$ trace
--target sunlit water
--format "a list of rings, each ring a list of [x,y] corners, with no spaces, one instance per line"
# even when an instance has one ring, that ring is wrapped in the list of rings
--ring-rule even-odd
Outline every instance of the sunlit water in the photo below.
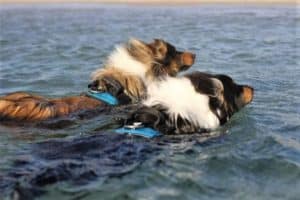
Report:
[[[300,107],[299,27],[300,19],[296,7],[291,6],[247,6],[189,6],[183,7],[105,6],[97,5],[29,6],[0,6],[0,95],[15,91],[27,91],[50,97],[56,97],[77,94],[86,91],[90,73],[102,65],[106,57],[115,45],[133,36],[149,42],[154,38],[163,38],[178,47],[191,50],[197,54],[197,62],[191,70],[197,70],[228,74],[240,83],[248,84],[255,88],[255,97],[253,103],[235,115],[232,120],[210,137],[199,136],[165,137],[150,141],[144,139],[103,134],[104,130],[110,128],[111,118],[119,114],[115,113],[90,119],[77,120],[67,128],[53,130],[31,126],[0,126],[0,194],[4,197],[19,187],[28,194],[27,198],[34,196],[43,199],[250,199],[298,199],[300,195]],[[78,144],[83,144],[83,148],[75,149]],[[44,184],[45,180],[54,184]]]

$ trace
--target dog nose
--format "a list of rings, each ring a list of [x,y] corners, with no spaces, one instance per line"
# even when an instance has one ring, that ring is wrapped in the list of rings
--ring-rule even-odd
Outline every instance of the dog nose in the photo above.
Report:
[[[194,64],[195,59],[196,55],[190,52],[184,52],[182,55],[182,59],[183,63],[181,64],[188,66],[190,66]]]
[[[243,89],[243,99],[245,104],[246,104],[250,103],[253,99],[254,93],[254,89],[252,87],[248,86],[244,86]]]
[[[97,80],[93,81],[92,83],[88,84],[88,88],[92,90],[97,90],[98,89],[99,81]]]

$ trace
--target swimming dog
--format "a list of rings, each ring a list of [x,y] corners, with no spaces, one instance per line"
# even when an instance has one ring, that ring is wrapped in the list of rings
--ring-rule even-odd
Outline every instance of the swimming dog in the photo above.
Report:
[[[130,115],[126,122],[127,125],[135,122],[139,122],[144,126],[153,128],[164,134],[185,134],[213,130],[227,122],[231,116],[253,100],[254,90],[251,86],[236,84],[232,78],[226,75],[218,74],[217,75],[199,72],[193,72],[181,77],[166,77],[163,81],[151,83],[148,89],[148,98],[143,102],[142,106]]]
[[[146,96],[146,85],[164,76],[176,76],[178,72],[188,69],[194,63],[195,57],[194,53],[177,51],[175,47],[168,43],[160,39],[155,39],[152,43],[146,43],[136,39],[132,39],[123,45],[117,46],[108,58],[103,68],[95,71],[92,75],[92,83],[88,85],[91,90],[102,91],[108,92],[118,100],[119,104],[126,104],[138,101]],[[0,97],[0,120],[27,121],[39,121],[68,115],[80,111],[91,110],[108,104],[89,95],[81,95],[50,99],[24,92],[16,92]]]

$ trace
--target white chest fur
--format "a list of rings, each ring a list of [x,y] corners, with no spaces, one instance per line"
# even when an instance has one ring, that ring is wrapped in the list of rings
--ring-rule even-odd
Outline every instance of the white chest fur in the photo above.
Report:
[[[209,103],[209,96],[201,94],[196,91],[189,79],[184,77],[178,78],[167,77],[165,80],[157,82],[151,83],[148,87],[148,97],[143,103],[148,106],[151,106],[159,104],[167,108],[168,114],[175,120],[179,116],[191,122],[199,128],[211,129],[215,129],[220,125],[219,120],[215,114],[210,110]]]

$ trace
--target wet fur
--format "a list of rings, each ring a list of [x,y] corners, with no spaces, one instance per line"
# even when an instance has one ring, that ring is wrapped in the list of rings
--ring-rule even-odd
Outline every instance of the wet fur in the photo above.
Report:
[[[184,66],[190,66],[193,64],[195,55],[184,52],[179,52],[171,45],[162,40],[156,39],[152,43],[148,44],[132,38],[126,45],[116,47],[115,51],[110,55],[104,67],[104,68],[95,71],[92,75],[92,81],[99,81],[99,85],[97,89],[102,90],[106,90],[106,84],[102,80],[106,77],[110,77],[119,82],[124,89],[124,93],[128,95],[134,103],[146,96],[146,85],[164,76],[176,76],[178,72],[182,71]]]
[[[136,102],[146,96],[146,85],[162,76],[175,75],[180,71],[185,69],[193,64],[195,55],[187,52],[179,52],[171,45],[162,40],[154,40],[150,45],[136,39],[132,39],[125,45],[117,47],[113,53],[109,56],[104,68],[95,71],[92,76],[93,82],[91,85],[92,89],[109,92],[119,100],[120,104],[127,104],[132,102]],[[97,109],[95,108],[107,105],[103,102],[96,100],[85,95],[82,95],[52,99],[47,98],[23,92],[15,92],[0,98],[0,120],[31,121],[39,121],[68,115],[79,111]],[[158,70],[159,67],[163,69]]]
[[[57,117],[67,115],[74,112],[81,110],[85,110],[92,109],[96,107],[105,105],[105,104],[97,100],[88,97],[83,95],[81,96],[73,96],[61,98],[53,99],[47,99],[47,98],[22,92],[15,92],[17,93],[12,93],[0,99],[0,120],[5,120],[13,118],[13,119],[18,121],[22,120],[31,121],[43,120]]]
[[[148,90],[149,97],[144,101],[142,106],[127,119],[126,124],[131,124],[134,122],[142,122],[145,126],[149,126],[166,134],[179,134],[194,133],[203,130],[207,131],[215,129],[229,120],[231,116],[253,100],[253,90],[250,86],[236,84],[231,78],[225,75],[216,75],[199,72],[194,72],[178,78],[168,77],[160,82],[150,84],[149,91]]]

